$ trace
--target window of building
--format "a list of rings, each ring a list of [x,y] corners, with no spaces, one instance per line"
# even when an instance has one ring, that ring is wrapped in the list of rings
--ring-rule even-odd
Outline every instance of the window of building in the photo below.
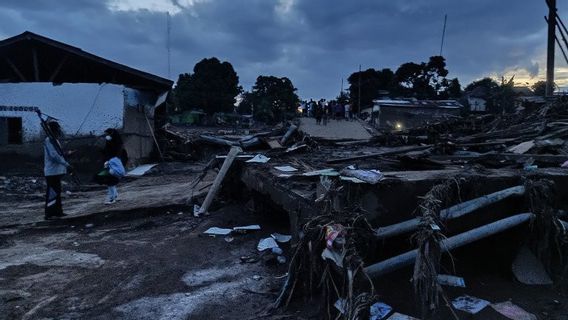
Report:
[[[23,140],[22,119],[21,117],[0,117],[0,145],[11,144],[22,144]]]

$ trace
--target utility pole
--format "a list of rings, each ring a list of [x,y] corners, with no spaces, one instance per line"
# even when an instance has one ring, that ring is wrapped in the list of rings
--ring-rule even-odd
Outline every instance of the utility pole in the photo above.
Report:
[[[169,80],[171,77],[171,50],[170,41],[171,27],[170,14],[171,13],[167,12],[167,37],[166,41],[167,53],[167,74]]]
[[[359,65],[359,69],[358,86],[358,107],[357,114],[359,114],[361,109],[361,65]]]
[[[447,18],[447,14],[445,14],[443,30],[442,38],[441,43],[440,52],[439,56],[442,56],[443,52],[444,41],[445,37],[446,30]]]
[[[554,85],[555,46],[556,36],[556,0],[546,0],[549,7],[548,24],[547,54],[547,68],[546,97],[553,97]]]

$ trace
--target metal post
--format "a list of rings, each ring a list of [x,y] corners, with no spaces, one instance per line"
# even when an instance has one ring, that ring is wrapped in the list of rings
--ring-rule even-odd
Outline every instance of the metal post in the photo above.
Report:
[[[554,85],[555,46],[556,36],[556,0],[548,0],[547,3],[549,7],[548,24],[547,56],[547,70],[546,97],[553,97]]]

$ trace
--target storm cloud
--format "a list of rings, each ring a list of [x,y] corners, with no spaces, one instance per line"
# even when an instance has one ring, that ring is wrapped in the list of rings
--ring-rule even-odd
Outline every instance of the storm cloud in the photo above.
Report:
[[[250,89],[258,75],[286,76],[292,80],[302,98],[333,97],[339,93],[341,81],[359,68],[396,68],[402,63],[412,61],[419,62],[439,53],[444,15],[449,15],[443,54],[446,58],[451,77],[458,77],[463,85],[483,76],[514,76],[522,83],[541,79],[544,73],[546,42],[546,25],[543,17],[548,13],[545,1],[483,0],[410,0],[406,1],[376,0],[347,1],[313,0],[61,0],[3,0],[0,6],[0,38],[6,38],[27,30],[67,43],[112,60],[166,77],[168,77],[166,11],[171,15],[171,79],[176,80],[179,73],[190,72],[196,62],[205,57],[214,56],[232,63],[245,89]],[[566,64],[558,53],[558,84],[565,85]],[[559,12],[562,17],[568,16],[568,7],[560,3]]]

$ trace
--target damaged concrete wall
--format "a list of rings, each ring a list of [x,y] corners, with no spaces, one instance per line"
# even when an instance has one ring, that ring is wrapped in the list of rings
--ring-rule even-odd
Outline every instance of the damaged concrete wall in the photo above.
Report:
[[[155,145],[152,135],[152,130],[154,130],[154,107],[158,97],[157,93],[147,92],[126,88],[124,96],[124,116],[123,137],[124,143],[130,158],[134,162],[139,162],[144,159],[149,157],[154,149]]]
[[[43,135],[37,115],[30,107],[38,107],[42,112],[58,119],[65,133],[69,135],[78,135],[101,134],[107,127],[121,128],[123,119],[122,105],[124,105],[123,86],[108,84],[99,85],[95,84],[64,84],[55,86],[49,83],[18,83],[16,84],[0,84],[0,117],[11,118],[21,118],[22,126],[22,142],[24,143],[40,140]],[[0,128],[0,130],[7,130],[7,128]]]

